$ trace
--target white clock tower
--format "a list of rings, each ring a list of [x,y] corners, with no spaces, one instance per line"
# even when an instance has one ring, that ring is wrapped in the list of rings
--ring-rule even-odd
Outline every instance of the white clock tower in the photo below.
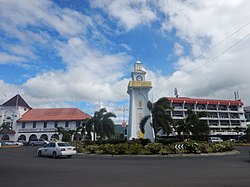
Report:
[[[134,69],[132,73],[131,72],[132,81],[129,81],[127,93],[129,94],[130,98],[129,114],[128,133],[128,138],[131,139],[136,138],[134,139],[142,138],[149,139],[152,141],[154,140],[152,128],[151,127],[149,122],[149,120],[145,126],[145,134],[141,133],[139,125],[141,120],[144,116],[149,115],[149,111],[147,107],[148,98],[148,94],[151,88],[152,88],[151,81],[145,81],[145,76],[146,72],[142,70],[142,65],[140,61],[136,61],[134,65]]]

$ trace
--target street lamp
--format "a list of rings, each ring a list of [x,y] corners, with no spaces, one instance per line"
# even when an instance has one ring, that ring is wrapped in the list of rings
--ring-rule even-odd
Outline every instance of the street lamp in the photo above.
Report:
[[[124,107],[118,109],[121,111],[122,111],[122,127],[124,130],[123,129],[124,133],[123,131],[124,135],[124,139],[125,137],[126,127],[127,125],[125,119],[125,111],[128,111],[128,109]]]

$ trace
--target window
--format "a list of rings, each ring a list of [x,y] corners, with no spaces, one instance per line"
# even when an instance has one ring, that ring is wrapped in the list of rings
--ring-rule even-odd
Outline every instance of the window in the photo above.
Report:
[[[80,121],[77,121],[76,123],[76,127],[80,127]]]
[[[65,128],[68,128],[69,126],[69,122],[67,120],[65,123]]]
[[[44,123],[43,127],[46,128],[47,128],[47,122],[44,122]]]
[[[142,108],[142,100],[139,100],[138,103],[138,108]]]
[[[55,143],[51,143],[49,147],[55,147],[57,145]]]
[[[56,120],[54,123],[54,128],[57,128],[58,126],[58,122]]]
[[[26,123],[24,122],[22,122],[22,128],[25,128]]]
[[[36,128],[36,122],[33,122],[33,128]]]

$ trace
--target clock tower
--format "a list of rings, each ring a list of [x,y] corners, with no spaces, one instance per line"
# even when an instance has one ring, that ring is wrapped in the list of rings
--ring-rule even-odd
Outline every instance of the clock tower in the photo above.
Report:
[[[134,69],[131,74],[132,80],[133,81],[129,81],[127,92],[129,94],[130,98],[129,114],[128,133],[128,138],[131,139],[136,138],[134,139],[142,138],[149,139],[152,141],[154,140],[152,128],[151,127],[149,122],[149,120],[145,126],[145,134],[142,133],[139,126],[140,126],[141,119],[145,116],[150,114],[148,109],[147,106],[148,98],[148,94],[151,88],[152,88],[151,81],[147,81],[145,80],[145,76],[146,72],[142,70],[142,64],[140,61],[136,61],[134,65]]]

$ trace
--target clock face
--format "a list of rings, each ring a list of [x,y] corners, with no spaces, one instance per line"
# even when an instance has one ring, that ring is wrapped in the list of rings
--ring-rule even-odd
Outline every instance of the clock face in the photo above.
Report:
[[[137,75],[136,78],[137,81],[142,81],[143,79],[144,78],[140,75]]]

